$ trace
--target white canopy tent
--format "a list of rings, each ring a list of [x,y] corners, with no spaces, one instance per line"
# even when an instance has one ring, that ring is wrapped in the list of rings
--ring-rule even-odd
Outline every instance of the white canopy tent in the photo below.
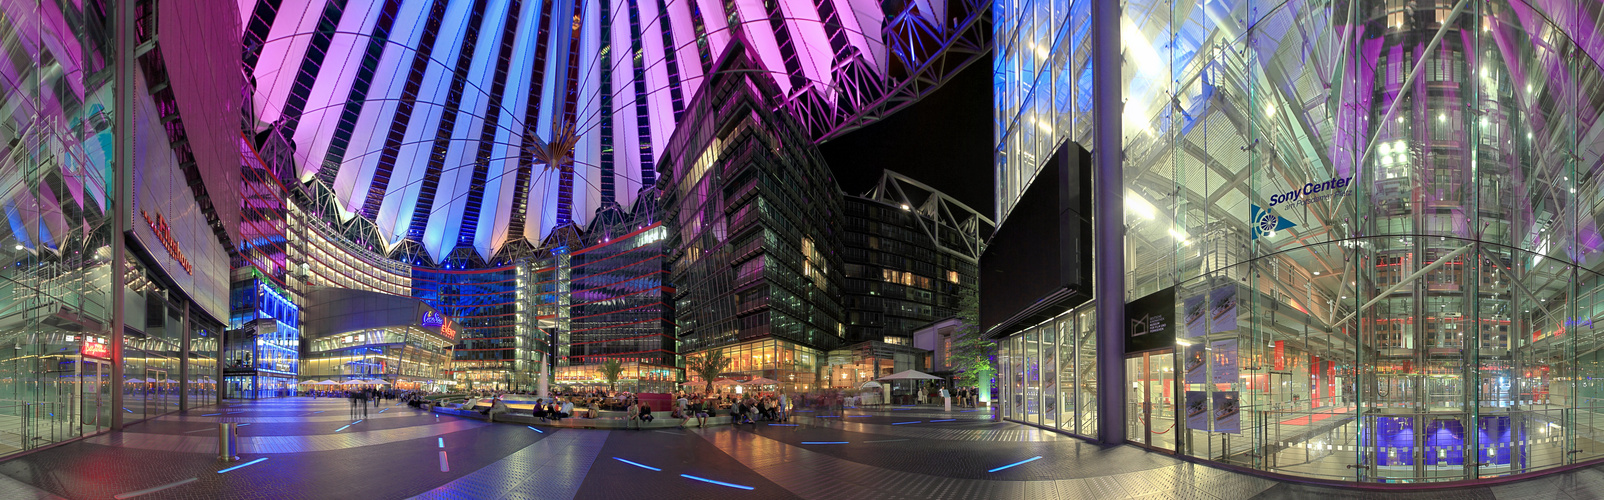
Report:
[[[907,380],[942,380],[942,377],[935,376],[914,370],[907,370],[876,379],[882,381]]]

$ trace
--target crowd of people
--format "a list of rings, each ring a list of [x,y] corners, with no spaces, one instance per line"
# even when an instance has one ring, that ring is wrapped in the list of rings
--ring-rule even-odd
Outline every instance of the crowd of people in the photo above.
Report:
[[[760,422],[785,422],[796,409],[807,409],[825,414],[841,414],[844,409],[857,407],[864,402],[856,392],[836,390],[802,394],[792,397],[784,391],[737,394],[703,394],[688,392],[671,393],[668,408],[652,408],[650,398],[624,391],[613,392],[600,390],[570,391],[552,391],[547,397],[538,397],[530,392],[477,390],[460,407],[479,412],[493,421],[496,415],[512,411],[509,401],[521,412],[527,404],[531,415],[544,421],[560,421],[570,419],[624,418],[627,428],[641,428],[661,416],[678,420],[680,428],[688,427],[694,421],[698,427],[705,427],[709,417],[729,416],[735,425],[756,425]],[[978,405],[978,392],[971,387],[949,393],[955,406],[972,407]],[[931,383],[929,399],[938,402],[945,390]],[[926,399],[921,387],[918,399]]]

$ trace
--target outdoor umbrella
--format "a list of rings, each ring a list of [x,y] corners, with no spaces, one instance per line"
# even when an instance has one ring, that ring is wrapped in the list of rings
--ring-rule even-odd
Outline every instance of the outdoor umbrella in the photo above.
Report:
[[[147,382],[143,379],[138,378],[135,378],[131,379],[125,380],[125,383],[143,383]]]
[[[881,381],[894,380],[940,380],[943,378],[914,370],[908,370],[876,379]]]
[[[340,384],[331,380],[324,380],[317,382],[318,385],[333,386],[341,385]]]
[[[780,383],[776,380],[760,377],[750,380],[746,381],[743,385],[758,385],[756,386],[771,385]]]
[[[878,389],[882,386],[880,383],[873,381],[869,381],[864,383],[859,387],[862,389]]]
[[[725,378],[721,378],[713,381],[711,385],[722,387],[724,386],[737,385],[738,383],[731,379]]]

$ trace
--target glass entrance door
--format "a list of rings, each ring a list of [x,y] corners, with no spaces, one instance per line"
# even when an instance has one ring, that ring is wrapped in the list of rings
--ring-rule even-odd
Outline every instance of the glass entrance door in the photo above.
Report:
[[[143,386],[144,390],[145,411],[143,415],[147,418],[152,418],[168,411],[167,397],[169,381],[165,370],[146,369],[146,382]]]
[[[84,435],[95,433],[108,428],[110,423],[110,405],[111,397],[109,391],[113,389],[109,383],[110,367],[106,361],[87,359],[80,365],[83,371],[80,375],[81,384],[79,422]]]
[[[1176,418],[1174,352],[1171,348],[1128,356],[1126,362],[1126,374],[1129,385],[1127,399],[1127,439],[1139,445],[1173,452],[1175,448]]]

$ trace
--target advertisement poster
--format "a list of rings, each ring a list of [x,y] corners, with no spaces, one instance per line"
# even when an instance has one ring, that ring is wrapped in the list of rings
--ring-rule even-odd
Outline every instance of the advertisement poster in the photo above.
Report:
[[[1210,356],[1213,374],[1213,382],[1217,384],[1230,384],[1238,382],[1238,341],[1234,339],[1226,339],[1210,343]]]
[[[1203,391],[1187,391],[1185,397],[1186,405],[1185,407],[1186,415],[1185,419],[1187,428],[1197,430],[1208,430],[1210,421],[1209,408],[1207,394]]]
[[[1202,293],[1188,298],[1184,301],[1183,315],[1187,338],[1198,337],[1207,334],[1207,315],[1206,298]]]
[[[1240,409],[1238,392],[1234,391],[1213,392],[1213,432],[1236,434],[1241,434],[1240,421]]]
[[[1202,343],[1191,344],[1183,347],[1183,360],[1184,380],[1186,384],[1201,384],[1208,383],[1206,368],[1208,361],[1206,345]]]
[[[1237,329],[1237,288],[1235,284],[1228,284],[1212,290],[1209,294],[1209,314],[1211,327],[1210,331],[1217,333],[1231,331]]]
[[[1126,307],[1127,325],[1125,352],[1131,353],[1163,348],[1172,348],[1175,344],[1174,318],[1176,310],[1175,291],[1173,286],[1127,303]]]

